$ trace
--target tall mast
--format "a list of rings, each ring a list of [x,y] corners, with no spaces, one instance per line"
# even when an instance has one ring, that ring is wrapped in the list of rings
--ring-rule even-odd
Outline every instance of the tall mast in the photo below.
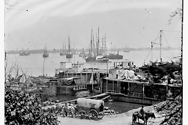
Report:
[[[107,50],[106,43],[106,35],[105,33],[104,40],[104,53],[107,54]]]
[[[104,53],[104,37],[102,37],[102,48],[101,48],[103,55]]]
[[[64,41],[63,43],[62,52],[64,52]]]
[[[68,52],[71,52],[70,48],[71,50],[70,43],[70,37],[68,37]]]
[[[160,30],[160,44],[159,42],[160,48],[160,60],[162,63],[162,55],[161,57],[162,53],[161,51],[162,47],[162,30]]]
[[[97,48],[97,57],[99,54],[99,26],[98,28],[98,35]]]
[[[64,45],[65,51],[66,52],[67,52],[66,43],[66,41]]]
[[[64,41],[63,44],[63,52],[66,52],[66,46]]]
[[[93,44],[92,42],[93,48],[93,53],[95,57],[96,55],[95,44],[94,40],[95,42],[94,33],[92,37],[93,37]]]
[[[90,52],[90,56],[92,54],[93,50],[93,38],[92,40],[93,35],[92,34],[93,34],[93,30],[91,29],[91,40],[90,47],[91,45]]]

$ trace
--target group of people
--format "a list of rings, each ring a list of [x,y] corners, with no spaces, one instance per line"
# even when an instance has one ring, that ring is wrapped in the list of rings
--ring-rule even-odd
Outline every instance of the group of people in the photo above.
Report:
[[[42,104],[41,99],[34,94],[27,93],[25,92],[9,90],[6,90],[5,95],[5,124],[8,125],[35,125],[33,124],[38,125],[44,124],[47,125],[58,125],[59,121],[58,123],[57,117],[54,114],[47,111],[42,110]]]
[[[75,117],[76,115],[77,112],[78,114],[78,109],[76,104],[66,103],[62,104],[58,103],[56,103],[52,105],[46,105],[42,107],[43,110],[54,114],[57,116],[61,116],[66,117],[70,116],[71,117]]]

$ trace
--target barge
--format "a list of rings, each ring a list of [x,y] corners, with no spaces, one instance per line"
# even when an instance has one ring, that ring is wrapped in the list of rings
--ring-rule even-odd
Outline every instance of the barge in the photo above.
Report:
[[[158,83],[154,83],[152,84],[148,82],[131,81],[127,80],[122,80],[110,78],[104,78],[101,86],[102,90],[103,93],[107,93],[110,95],[111,95],[112,100],[116,101],[120,101],[142,104],[147,105],[151,105],[165,100],[169,98],[168,95],[167,97],[169,90],[172,94],[171,97],[178,95],[181,91],[182,86],[180,85],[166,85]]]

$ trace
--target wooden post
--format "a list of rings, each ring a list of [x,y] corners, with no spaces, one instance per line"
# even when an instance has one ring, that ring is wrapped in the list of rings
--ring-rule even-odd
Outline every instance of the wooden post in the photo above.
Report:
[[[167,82],[166,89],[166,94],[165,98],[167,99],[168,97],[168,93],[169,87],[168,89],[168,84]]]
[[[119,93],[118,87],[119,81],[118,81],[116,85],[116,93]]]
[[[143,96],[142,94],[144,100],[145,95],[144,92],[145,94],[145,90],[144,86],[145,88],[144,84],[144,82],[142,88],[143,86]]]
[[[113,93],[114,91],[114,79],[113,82],[113,88],[112,86],[113,89]]]
[[[108,92],[108,80],[106,80],[106,92]]]
[[[87,84],[87,71],[86,73],[86,77],[85,78]]]
[[[82,76],[82,72],[80,72],[81,81],[83,81]]]
[[[121,82],[119,82],[118,85],[118,93],[121,93],[121,88],[120,85],[121,87]]]

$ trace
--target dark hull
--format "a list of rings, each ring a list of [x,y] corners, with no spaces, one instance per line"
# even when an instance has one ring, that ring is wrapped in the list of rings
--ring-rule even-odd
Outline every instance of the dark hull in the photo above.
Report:
[[[62,56],[67,54],[66,53],[60,52],[61,57]]]
[[[74,56],[71,54],[66,54],[66,58],[72,58]]]
[[[131,52],[128,50],[124,50],[124,52]]]
[[[45,58],[49,57],[49,53],[44,53],[43,56],[43,58]]]
[[[110,59],[123,59],[123,55],[113,54],[111,54],[106,56]]]
[[[84,58],[88,55],[84,53],[80,53],[79,56],[80,57],[84,57]]]
[[[27,56],[31,54],[29,54],[18,54],[21,56]]]
[[[88,57],[84,60],[87,62],[97,62],[104,63],[108,62],[108,59],[96,59],[96,57]]]
[[[27,56],[31,54],[27,52],[26,52],[22,52],[18,54],[21,56]]]

